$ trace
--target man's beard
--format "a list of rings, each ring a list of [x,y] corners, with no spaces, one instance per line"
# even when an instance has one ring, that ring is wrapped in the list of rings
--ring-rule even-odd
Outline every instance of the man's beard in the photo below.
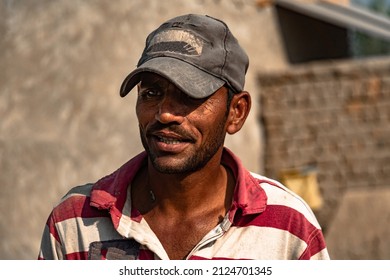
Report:
[[[225,136],[225,124],[226,118],[216,125],[215,129],[213,129],[213,133],[208,141],[202,144],[198,150],[192,152],[185,161],[182,158],[181,163],[173,164],[163,164],[158,161],[159,157],[157,154],[150,149],[147,143],[145,135],[140,127],[141,141],[144,147],[153,166],[157,171],[161,173],[172,174],[184,174],[194,172],[199,170],[203,168],[224,144]],[[178,131],[175,128],[176,125],[164,126],[168,129],[172,128],[173,131]]]

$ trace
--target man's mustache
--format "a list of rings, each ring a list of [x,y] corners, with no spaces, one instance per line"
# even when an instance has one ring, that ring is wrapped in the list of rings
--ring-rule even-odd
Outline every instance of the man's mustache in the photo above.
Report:
[[[162,131],[167,132],[171,132],[186,140],[195,141],[195,136],[191,133],[186,130],[179,125],[175,124],[164,124],[157,122],[150,125],[145,132],[147,136],[150,136],[155,135]]]

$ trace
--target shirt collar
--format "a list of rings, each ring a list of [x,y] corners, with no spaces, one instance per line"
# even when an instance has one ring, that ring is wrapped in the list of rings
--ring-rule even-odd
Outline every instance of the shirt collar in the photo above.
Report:
[[[143,152],[138,155],[126,163],[113,173],[101,179],[94,184],[91,194],[91,205],[100,209],[109,209],[110,213],[118,218],[122,215],[121,210],[123,209],[127,196],[127,189],[137,173],[146,162],[147,152]],[[222,163],[232,171],[236,181],[236,185],[234,194],[232,207],[229,212],[229,219],[232,220],[237,210],[240,209],[243,215],[259,213],[265,210],[267,201],[267,197],[265,192],[261,187],[256,179],[251,175],[249,171],[245,169],[240,159],[231,152],[228,148],[224,148],[222,159]]]
[[[234,194],[232,207],[229,212],[229,218],[232,222],[237,210],[240,209],[243,215],[247,215],[259,213],[263,212],[265,210],[267,202],[267,195],[258,182],[243,165],[240,159],[235,155],[227,148],[225,148],[222,158],[222,164],[230,168],[235,178],[236,182],[235,190]]]

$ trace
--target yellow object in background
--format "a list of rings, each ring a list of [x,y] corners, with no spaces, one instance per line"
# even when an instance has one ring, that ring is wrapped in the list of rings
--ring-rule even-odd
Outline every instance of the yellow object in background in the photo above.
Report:
[[[322,207],[323,201],[319,188],[317,177],[317,172],[315,168],[310,166],[305,168],[297,169],[292,169],[286,170],[281,172],[281,181],[284,185],[303,198],[313,210],[317,210]]]

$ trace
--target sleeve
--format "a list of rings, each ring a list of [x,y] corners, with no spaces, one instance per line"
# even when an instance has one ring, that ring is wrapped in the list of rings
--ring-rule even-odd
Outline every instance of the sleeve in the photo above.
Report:
[[[302,260],[330,260],[329,254],[326,247],[325,240],[325,239],[321,230],[317,229],[312,235],[312,236],[309,240],[308,245],[306,249],[303,253],[300,258]]]
[[[64,256],[61,241],[57,230],[55,221],[53,217],[53,211],[49,217],[45,226],[42,237],[41,242],[38,258],[40,260],[60,260],[64,259]]]

